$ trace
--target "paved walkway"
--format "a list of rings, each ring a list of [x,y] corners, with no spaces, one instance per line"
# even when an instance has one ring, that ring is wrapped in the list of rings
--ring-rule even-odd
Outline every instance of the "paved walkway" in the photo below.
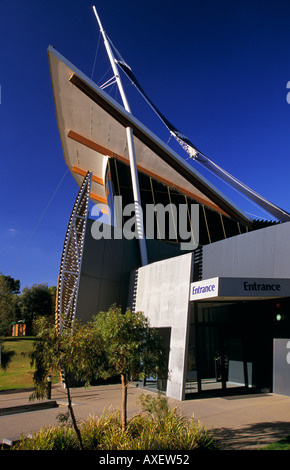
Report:
[[[170,405],[175,406],[187,417],[194,415],[195,419],[200,421],[208,430],[212,430],[220,440],[221,448],[228,450],[254,450],[262,446],[280,439],[290,434],[290,397],[282,396],[268,393],[209,398],[196,398],[182,402],[169,398]],[[32,391],[25,391],[10,393],[0,391],[0,443],[5,439],[12,439],[16,437],[37,431],[42,427],[58,424],[58,415],[67,411],[66,391],[59,385],[53,385],[51,401],[44,400],[40,409],[29,411],[31,404],[29,397]],[[89,388],[76,388],[71,390],[75,413],[78,420],[86,419],[90,415],[99,415],[110,408],[120,409],[121,403],[121,386],[108,384]],[[133,384],[128,389],[128,412],[129,418],[140,410],[139,397],[141,393],[153,393],[141,389]],[[31,402],[40,406],[40,402]],[[9,408],[12,413],[7,415]],[[21,406],[21,409],[12,408]]]

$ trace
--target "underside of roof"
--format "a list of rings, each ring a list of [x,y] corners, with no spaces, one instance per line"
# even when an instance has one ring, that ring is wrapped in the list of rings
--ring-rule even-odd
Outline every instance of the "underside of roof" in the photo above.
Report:
[[[65,162],[79,186],[88,171],[92,173],[91,199],[105,211],[107,204],[106,174],[108,167],[108,159],[114,157],[129,165],[129,157],[126,133],[126,128],[130,126],[133,130],[136,161],[138,170],[185,194],[204,205],[246,224],[251,224],[251,219],[241,210],[185,161],[135,118],[80,71],[59,54],[54,48],[50,47],[48,53],[57,120]]]

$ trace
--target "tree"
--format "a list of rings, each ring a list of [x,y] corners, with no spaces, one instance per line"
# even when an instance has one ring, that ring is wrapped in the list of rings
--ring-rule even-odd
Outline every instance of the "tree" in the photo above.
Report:
[[[17,314],[18,298],[17,294],[20,289],[20,281],[14,279],[9,276],[0,275],[0,336],[6,336],[10,334],[11,330],[11,322],[15,321]]]
[[[31,357],[31,364],[35,366],[34,378],[35,390],[30,398],[42,398],[45,396],[47,381],[47,376],[56,373],[64,372],[63,377],[67,394],[68,404],[68,408],[78,440],[80,449],[84,449],[81,436],[74,413],[71,398],[69,377],[72,376],[76,379],[85,382],[88,386],[92,379],[99,375],[103,377],[106,375],[105,369],[106,367],[104,359],[103,343],[97,329],[91,322],[84,325],[74,322],[73,327],[64,331],[59,335],[54,325],[47,318],[41,317],[35,321],[34,326],[36,334],[36,339]]]
[[[127,395],[128,385],[134,380],[141,380],[149,375],[154,376],[160,373],[164,376],[166,369],[161,337],[156,330],[149,327],[149,322],[141,312],[133,313],[129,310],[122,314],[121,309],[113,306],[106,312],[102,312],[96,316],[92,322],[82,325],[75,321],[72,327],[58,333],[54,325],[45,318],[39,318],[35,323],[36,339],[31,357],[32,363],[35,367],[34,379],[35,389],[33,397],[39,398],[44,396],[47,376],[54,371],[65,371],[64,378],[68,401],[68,407],[81,450],[83,448],[81,437],[74,414],[70,394],[70,376],[89,385],[94,378],[105,378],[120,375],[122,386],[122,411],[121,416],[122,428],[123,432],[127,424]]]
[[[50,289],[47,284],[34,284],[31,288],[25,286],[20,297],[20,306],[23,319],[28,325],[32,324],[34,319],[41,316],[52,317],[53,308],[52,303],[52,293]]]
[[[55,286],[50,286],[48,289],[49,292],[51,296],[51,309],[52,317],[55,318],[55,309],[56,303],[57,287]]]
[[[0,277],[4,277],[5,280],[9,288],[9,291],[14,294],[19,294],[20,292],[20,280],[16,280],[10,276],[6,276],[2,275]]]
[[[163,376],[167,373],[165,355],[163,350],[161,337],[156,329],[150,328],[149,323],[147,319],[142,312],[132,313],[129,309],[123,314],[120,308],[113,306],[108,311],[99,313],[94,319],[95,326],[98,330],[106,346],[105,350],[107,367],[106,374],[111,376],[120,375],[122,387],[122,410],[121,414],[122,426],[122,430],[125,430],[127,423],[127,395],[128,385],[135,380],[141,380],[149,376],[153,377],[159,374]]]

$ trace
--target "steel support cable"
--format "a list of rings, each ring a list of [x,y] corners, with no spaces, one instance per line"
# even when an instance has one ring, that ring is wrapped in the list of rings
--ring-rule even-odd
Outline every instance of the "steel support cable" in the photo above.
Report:
[[[232,189],[247,199],[253,204],[264,212],[272,215],[276,218],[281,221],[285,221],[290,220],[289,214],[288,213],[260,195],[225,170],[223,169],[206,157],[206,161],[191,157],[195,161],[202,165],[205,168],[212,173],[224,183],[228,185]]]
[[[101,34],[99,34],[97,46],[94,59],[92,71],[91,76],[91,80],[93,77],[93,76],[95,68],[97,58],[99,49],[100,42],[101,36]]]
[[[221,179],[224,182],[228,182],[230,186],[236,188],[239,192],[243,194],[253,203],[257,205],[270,214],[282,222],[290,220],[290,214],[263,197],[213,162],[195,147],[186,136],[185,136],[174,127],[156,107],[147,95],[137,80],[130,66],[123,59],[117,49],[113,46],[122,60],[116,60],[117,65],[121,68],[138,91],[167,128],[171,134],[181,146],[189,155],[191,159],[195,160]],[[112,44],[111,39],[110,42]]]
[[[219,176],[219,175],[215,173],[216,178],[217,178],[223,183],[227,185],[230,189],[234,191],[240,196],[249,201],[255,206],[260,209],[266,214],[268,214],[268,212],[264,209],[257,203],[256,203],[236,188],[231,184],[224,179]],[[247,211],[244,211],[249,215],[258,218],[259,218],[259,216],[252,214]],[[204,168],[212,173],[214,173],[205,166],[204,167]],[[196,161],[200,164],[199,160],[194,160]]]
[[[64,180],[67,173],[68,173],[68,169],[67,168],[63,176],[57,186],[53,194],[44,210],[35,226],[32,231],[22,250],[19,255],[11,271],[11,276],[16,266],[20,260],[24,253],[33,236],[41,222],[52,202],[56,195]]]

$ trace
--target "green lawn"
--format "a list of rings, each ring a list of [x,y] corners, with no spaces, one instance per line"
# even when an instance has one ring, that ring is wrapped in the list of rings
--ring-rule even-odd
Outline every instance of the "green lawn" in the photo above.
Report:
[[[10,338],[4,338],[2,344],[2,348],[0,372],[0,391],[15,389],[29,388],[33,388],[33,374],[34,370],[31,368],[29,354],[33,349],[34,337],[12,337]]]
[[[281,439],[281,440],[262,448],[262,450],[290,450],[290,436],[286,436],[285,438]]]

